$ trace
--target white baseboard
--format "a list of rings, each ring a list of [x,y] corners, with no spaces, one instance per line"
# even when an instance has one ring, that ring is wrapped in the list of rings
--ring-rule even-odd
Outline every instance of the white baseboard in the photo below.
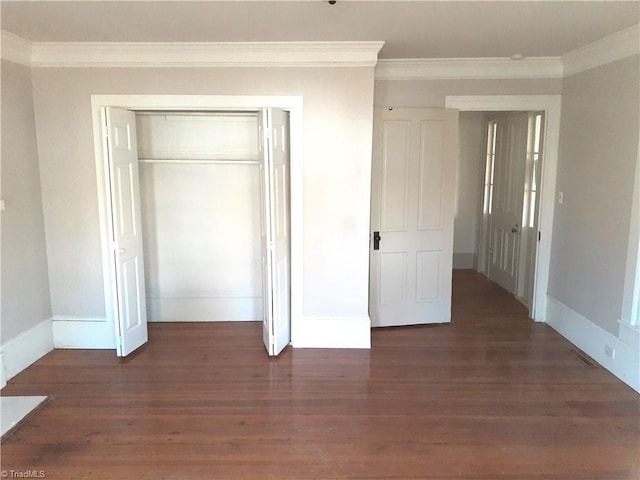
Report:
[[[53,340],[55,348],[64,349],[116,349],[114,326],[104,318],[88,318],[72,317],[54,316],[52,324],[53,328]]]
[[[199,322],[230,321],[251,321],[262,320],[264,314],[262,297],[226,297],[174,298],[163,297],[165,298],[147,298],[147,313],[149,322],[174,322],[178,321]]]
[[[619,331],[618,338],[632,349],[636,351],[640,352],[640,326],[637,325],[633,326],[626,322],[622,320],[618,320],[619,326]]]
[[[548,294],[547,299],[547,308],[546,323],[594,359],[601,365],[635,390],[640,392],[640,357],[639,342],[624,341],[602,328]],[[614,359],[604,353],[606,348],[611,348],[614,352]]]
[[[474,253],[463,253],[457,252],[459,253],[453,252],[453,269],[474,269],[475,255]]]
[[[295,336],[292,340],[293,348],[346,348],[369,349],[371,345],[371,322],[369,316],[357,317],[319,317],[305,316],[295,330]]]
[[[0,380],[3,388],[6,384],[6,382],[39,359],[54,349],[52,326],[52,319],[46,319],[29,329],[15,337],[0,345],[0,355],[1,363],[0,368],[2,372]]]
[[[0,389],[5,387],[7,383],[7,380],[5,372],[4,361],[4,355],[0,348]]]

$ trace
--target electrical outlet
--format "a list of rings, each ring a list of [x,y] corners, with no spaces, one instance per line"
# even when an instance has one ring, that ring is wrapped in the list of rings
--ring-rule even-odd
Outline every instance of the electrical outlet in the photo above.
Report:
[[[615,357],[615,348],[609,345],[605,345],[604,350],[605,355],[611,359],[614,359]]]

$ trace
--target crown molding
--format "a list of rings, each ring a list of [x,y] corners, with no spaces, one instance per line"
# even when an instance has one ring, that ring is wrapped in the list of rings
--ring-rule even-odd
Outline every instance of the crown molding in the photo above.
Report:
[[[561,61],[559,57],[534,57],[518,60],[513,60],[509,58],[454,58],[432,59],[389,59],[379,60],[375,73],[375,78],[379,80],[409,80],[420,79],[424,80],[447,79],[498,79],[519,78],[523,79],[542,78],[561,78],[563,70]]]
[[[455,58],[433,59],[399,59],[379,60],[375,72],[376,80],[425,80],[460,79],[559,79],[636,54],[640,52],[640,24],[613,34],[559,57],[533,57],[516,60],[505,58]]]
[[[11,33],[2,31],[0,51],[3,59],[34,67],[324,67],[375,66],[375,79],[380,80],[494,79],[560,79],[640,52],[640,25],[635,25],[559,57],[533,57],[516,60],[505,58],[386,59],[378,60],[377,56],[385,42],[235,42],[179,43],[45,42],[31,42]]]
[[[603,38],[597,41],[575,50],[566,54],[561,57],[564,68],[564,77],[568,76],[596,67],[639,53],[640,53],[640,23],[631,27]]]
[[[32,44],[27,40],[8,32],[1,31],[0,44],[1,58],[7,60],[27,66],[30,66],[32,50]]]
[[[377,55],[385,42],[218,42],[196,43],[129,43],[62,42],[58,43],[34,43],[30,62],[33,67],[342,67],[373,67],[377,62]]]

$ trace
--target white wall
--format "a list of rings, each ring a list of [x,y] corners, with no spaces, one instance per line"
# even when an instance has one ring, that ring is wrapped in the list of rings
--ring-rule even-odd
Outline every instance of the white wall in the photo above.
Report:
[[[303,217],[304,317],[320,330],[329,321],[338,326],[351,319],[361,319],[368,332],[368,246],[373,88],[373,67],[350,67],[346,68],[112,68],[33,68],[34,96],[42,177],[42,190],[50,270],[52,307],[55,316],[94,320],[105,317],[104,292],[90,98],[94,94],[302,95],[304,102],[303,154],[304,194]]]
[[[541,79],[537,80],[519,79],[498,79],[494,80],[375,80],[375,107],[444,107],[446,95],[528,95],[557,94],[561,93],[562,83],[561,79]]]
[[[474,267],[476,252],[476,237],[481,188],[481,173],[485,158],[485,116],[483,112],[460,112],[459,117],[459,159],[454,230],[453,261],[454,268],[470,269]]]
[[[2,195],[6,208],[2,213],[1,252],[2,260],[1,271],[2,293],[0,338],[7,379],[52,348],[51,318],[45,237],[40,189],[40,181],[30,71],[26,66],[2,60],[2,141],[1,145]],[[38,351],[29,350],[29,334],[36,331],[41,332],[45,342],[37,345]],[[22,360],[12,357],[15,355],[21,356]]]
[[[261,205],[259,176],[257,113],[247,114],[177,115],[137,115],[137,129],[147,310],[148,321],[216,321],[263,320],[262,295]]]
[[[626,272],[631,241],[638,241],[630,233],[634,181],[638,159],[640,116],[638,106],[640,102],[640,57],[636,55],[567,77],[564,82],[557,188],[564,196],[563,204],[557,204],[555,213],[547,322],[635,389],[640,391],[640,332],[618,322],[624,310],[629,310],[630,297],[624,297]],[[604,354],[613,349],[614,355]]]
[[[639,111],[639,60],[637,55],[568,77],[564,80],[562,115],[557,184],[557,191],[564,193],[564,203],[556,205],[552,254],[552,265],[549,294],[611,333],[617,333],[622,303],[632,197],[638,151]]]

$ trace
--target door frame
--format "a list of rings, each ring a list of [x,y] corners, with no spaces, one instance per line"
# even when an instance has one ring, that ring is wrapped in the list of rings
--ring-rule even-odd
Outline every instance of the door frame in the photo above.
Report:
[[[556,187],[561,107],[561,95],[472,95],[468,96],[445,96],[445,108],[453,108],[464,111],[545,111],[545,122],[543,150],[543,160],[541,176],[538,231],[540,232],[540,240],[537,246],[535,268],[533,302],[531,307],[530,316],[537,322],[546,322],[547,293],[549,280]]]
[[[276,108],[289,111],[290,115],[290,199],[291,255],[291,341],[293,345],[302,325],[303,303],[303,159],[303,96],[208,95],[160,95],[91,95],[91,110],[92,116],[99,216],[106,323],[105,328],[115,333],[116,306],[114,269],[111,259],[111,208],[107,169],[109,164],[105,154],[105,142],[102,112],[104,107],[115,107],[134,111],[151,110],[185,112],[191,111],[242,110],[256,111],[262,108]],[[112,348],[116,348],[114,333],[112,338]]]

